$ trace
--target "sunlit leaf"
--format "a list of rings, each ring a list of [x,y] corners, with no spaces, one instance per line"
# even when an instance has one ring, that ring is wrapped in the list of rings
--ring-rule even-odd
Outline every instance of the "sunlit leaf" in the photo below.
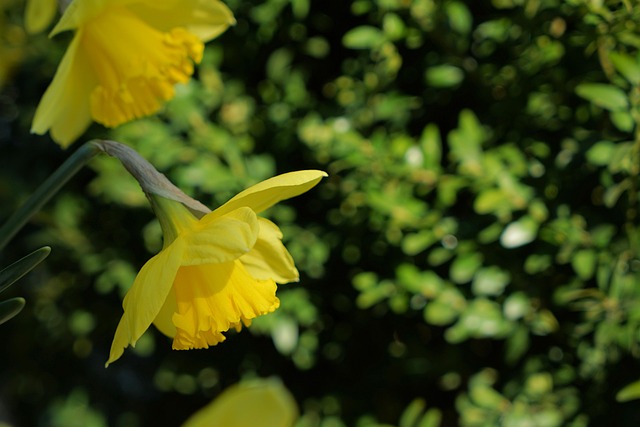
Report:
[[[626,94],[622,90],[615,86],[607,84],[595,83],[583,83],[576,87],[576,93],[580,96],[588,100],[598,106],[611,111],[622,111],[628,108],[628,99]]]
[[[424,411],[426,405],[424,399],[414,399],[406,408],[402,414],[399,421],[399,427],[415,427],[420,417]]]
[[[574,270],[579,277],[584,280],[590,279],[593,275],[596,267],[596,254],[594,250],[590,249],[583,249],[585,250],[580,250],[575,253],[571,261],[572,266]]]
[[[368,49],[373,48],[381,44],[385,39],[383,32],[378,28],[370,26],[360,26],[352,29],[344,35],[342,41],[345,46],[352,49]]]
[[[508,225],[504,230],[500,238],[500,242],[504,248],[514,248],[522,246],[533,241],[537,235],[538,225],[532,218],[525,216],[519,220]]]
[[[635,59],[628,55],[624,53],[618,52],[611,52],[609,55],[610,60],[618,72],[619,72],[631,83],[635,85],[640,85],[640,64],[637,59]]]
[[[588,161],[592,164],[600,166],[604,166],[608,165],[612,158],[615,150],[615,143],[605,140],[604,141],[600,141],[595,144],[587,151],[586,156]]]
[[[616,397],[617,402],[626,402],[632,400],[640,399],[640,380],[634,382],[629,384],[617,392]]]
[[[444,64],[437,66],[428,68],[425,73],[425,78],[428,84],[434,87],[439,87],[444,88],[456,86],[464,79],[464,73],[460,68],[450,65]]]
[[[452,281],[459,284],[469,282],[482,264],[483,256],[479,253],[470,253],[468,254],[463,254],[457,257],[450,267],[450,276]]]

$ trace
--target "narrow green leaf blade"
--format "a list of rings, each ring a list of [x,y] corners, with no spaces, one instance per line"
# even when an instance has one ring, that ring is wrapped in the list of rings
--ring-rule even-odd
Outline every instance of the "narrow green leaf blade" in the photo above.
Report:
[[[52,248],[45,246],[22,258],[0,271],[0,292],[3,291],[23,276],[34,268],[50,254]]]
[[[16,297],[0,303],[0,324],[4,323],[12,318],[18,314],[24,307],[26,302],[24,298]]]

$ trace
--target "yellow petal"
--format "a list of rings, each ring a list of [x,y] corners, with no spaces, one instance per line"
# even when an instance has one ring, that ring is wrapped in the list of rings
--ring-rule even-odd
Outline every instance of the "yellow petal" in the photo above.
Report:
[[[131,120],[149,115],[158,111],[166,100],[173,99],[175,83],[187,83],[194,70],[193,63],[201,61],[204,44],[194,35],[182,28],[174,28],[164,32],[152,27],[125,7],[108,7],[101,14],[83,25],[82,50],[90,62],[99,83],[91,94],[91,114],[96,121],[112,128]]]
[[[177,330],[173,345],[174,349],[206,348],[219,342],[224,338],[221,333],[242,322],[273,311],[279,306],[279,299],[275,296],[276,286],[273,281],[259,281],[250,276],[240,262],[238,260],[228,263],[181,267],[176,277],[174,287],[177,304],[177,311],[172,318]]]
[[[89,99],[90,94],[97,83],[90,65],[86,57],[80,53],[80,40],[83,33],[79,32],[73,39],[65,54],[51,83],[40,102],[36,110],[31,129],[31,133],[43,134],[50,130],[52,138],[64,148],[68,146],[84,132],[91,122]]]
[[[112,345],[107,365],[112,363],[120,357],[128,345],[134,345],[158,315],[170,291],[179,268],[184,250],[184,241],[178,238],[168,247],[152,258],[143,266],[123,301],[124,313],[117,328]]]
[[[78,28],[97,16],[103,12],[107,7],[122,6],[139,1],[137,0],[73,0],[67,7],[59,21],[49,35],[51,37],[61,32]]]
[[[244,383],[237,384],[228,388],[211,403],[193,415],[184,423],[181,427],[209,427],[213,426],[226,427],[247,427],[251,426],[270,427],[292,427],[297,419],[298,412],[295,400],[287,389],[278,381],[274,379],[259,379]]]
[[[177,303],[174,290],[172,288],[158,314],[154,320],[153,323],[158,330],[165,335],[171,338],[175,337],[176,333],[176,329],[172,319],[173,315],[177,310]]]
[[[208,214],[204,216],[193,230],[182,234],[186,244],[186,248],[182,262],[182,266],[220,263],[232,261],[249,252],[256,242],[259,232],[258,220],[256,215],[250,208],[242,207],[219,217],[210,218]]]
[[[25,14],[25,28],[29,34],[38,34],[51,24],[55,15],[57,7],[57,0],[28,0],[26,5]]]
[[[299,195],[307,191],[313,187],[324,177],[328,176],[325,172],[317,170],[306,170],[294,172],[285,173],[261,182],[243,191],[213,212],[215,216],[223,215],[242,206],[246,206],[252,208],[257,214],[279,202]]]
[[[223,32],[231,25],[236,24],[232,13],[225,4],[216,0],[165,0],[161,2],[154,0],[145,0],[133,4],[128,7],[151,25],[163,31],[167,31],[176,27],[183,27],[205,42],[214,38]]]
[[[239,258],[251,276],[257,279],[264,280],[271,279],[278,283],[287,283],[299,280],[299,273],[295,267],[293,259],[281,241],[283,236],[280,230],[275,224],[268,220],[263,218],[258,218],[260,229],[257,240],[251,251]]]

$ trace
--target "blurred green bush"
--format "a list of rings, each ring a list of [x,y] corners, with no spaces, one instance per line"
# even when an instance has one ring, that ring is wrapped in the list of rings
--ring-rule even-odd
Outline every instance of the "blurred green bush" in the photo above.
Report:
[[[221,345],[205,351],[173,352],[162,335],[150,330],[132,353],[105,371],[103,366],[120,311],[120,300],[142,263],[161,246],[161,232],[136,184],[112,158],[98,158],[16,239],[15,252],[1,254],[5,265],[37,246],[53,246],[48,261],[17,287],[28,302],[21,316],[2,326],[0,420],[18,425],[115,426],[178,425],[225,387],[243,377],[279,375],[302,407],[298,427],[383,426],[534,426],[638,425],[640,326],[638,196],[640,165],[640,6],[628,1],[588,0],[494,0],[490,2],[377,0],[314,3],[309,0],[228,1],[239,23],[208,46],[196,79],[183,87],[158,117],[140,120],[110,131],[94,125],[86,137],[106,137],[130,144],[190,194],[215,207],[246,186],[281,172],[306,168],[326,169],[331,177],[311,192],[267,212],[279,223],[303,277],[300,283],[280,287],[281,308]],[[28,135],[32,113],[65,48],[66,37],[50,39],[34,35],[23,48],[22,65],[15,70],[0,94],[0,191],[4,218],[70,153],[59,151],[47,138]],[[2,44],[21,22],[20,2],[4,2]]]

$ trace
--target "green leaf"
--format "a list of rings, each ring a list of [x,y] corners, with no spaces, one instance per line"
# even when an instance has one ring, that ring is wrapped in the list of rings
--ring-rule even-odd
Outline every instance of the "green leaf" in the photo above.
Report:
[[[599,107],[612,111],[625,111],[628,107],[628,102],[627,95],[622,90],[615,86],[607,84],[593,83],[585,83],[577,86],[576,89],[576,93],[580,96],[588,100]]]
[[[420,422],[416,427],[440,427],[442,418],[442,413],[439,409],[435,408],[430,408],[425,414]]]
[[[425,165],[431,168],[439,168],[442,155],[442,143],[439,129],[436,124],[430,123],[423,130],[420,140],[420,145],[424,154],[424,161]]]
[[[446,11],[451,28],[455,31],[462,34],[466,34],[470,32],[472,25],[472,14],[463,2],[452,1],[454,2],[445,3]]]
[[[528,256],[524,264],[524,269],[527,274],[534,274],[542,272],[547,269],[552,265],[552,261],[550,255],[538,254],[533,254]]]
[[[359,26],[348,31],[344,36],[342,40],[344,46],[353,49],[368,49],[376,47],[385,41],[384,33],[378,28],[371,26]]]
[[[471,280],[478,269],[482,264],[482,255],[479,253],[472,253],[468,254],[464,254],[460,255],[455,259],[450,268],[450,277],[453,282],[459,284],[465,283]]]
[[[406,27],[404,22],[397,14],[393,13],[385,13],[383,20],[383,28],[384,32],[390,40],[394,41],[403,38],[406,32]]]
[[[474,276],[472,284],[472,291],[475,295],[482,296],[496,296],[502,294],[505,287],[510,283],[510,277],[509,273],[504,271],[497,267],[492,266],[490,267],[482,268]]]
[[[388,281],[383,280],[375,287],[366,289],[360,293],[355,301],[359,308],[365,309],[370,307],[393,295],[396,290],[396,288],[394,284]]]
[[[621,389],[616,395],[616,400],[619,402],[626,402],[632,400],[640,399],[640,380],[638,380]]]
[[[428,68],[425,73],[425,79],[430,86],[444,88],[457,86],[464,78],[464,72],[459,68],[451,65],[446,64]]]
[[[616,70],[632,84],[635,85],[640,85],[640,65],[637,60],[626,54],[617,52],[611,52],[609,57]]]
[[[459,320],[450,328],[445,333],[445,339],[451,343],[461,342],[469,337],[478,338],[501,338],[506,336],[510,331],[512,325],[504,319],[501,308],[496,302],[483,298],[477,298],[469,303],[465,310],[461,314]]]
[[[454,253],[453,251],[445,248],[436,248],[431,250],[428,256],[427,260],[430,265],[435,267],[443,264],[448,261],[453,257]]]
[[[458,312],[445,303],[438,299],[428,303],[424,310],[423,315],[426,322],[432,325],[443,326],[451,323],[458,317]]]
[[[620,183],[612,186],[606,189],[603,196],[603,201],[605,206],[609,208],[613,207],[617,202],[620,197],[629,187],[628,181],[623,181]]]
[[[452,323],[465,308],[466,304],[466,300],[459,290],[454,287],[448,287],[441,292],[435,300],[427,303],[423,313],[424,318],[427,323],[440,326],[446,325]]]
[[[403,238],[402,245],[403,252],[409,256],[413,256],[418,254],[428,248],[438,240],[434,235],[434,233],[430,230],[424,230],[413,234],[409,234]]]
[[[498,211],[502,207],[506,204],[508,204],[507,196],[501,189],[493,188],[489,188],[480,192],[480,193],[474,202],[474,210],[479,214],[486,214]]]
[[[307,17],[309,12],[310,6],[310,0],[291,0],[291,4],[293,13],[296,18],[301,20]]]
[[[24,298],[17,297],[1,302],[0,305],[0,324],[4,323],[12,318],[18,314],[24,307],[26,302]]]
[[[507,338],[505,352],[505,360],[508,364],[512,364],[516,362],[525,354],[528,349],[530,344],[528,327],[523,326],[518,326],[514,333]]]
[[[608,165],[612,158],[614,154],[615,150],[615,144],[611,141],[604,140],[598,142],[591,147],[586,153],[586,157],[589,162],[590,163],[597,166],[604,166]]]
[[[620,131],[627,132],[631,132],[635,126],[635,122],[632,115],[627,111],[616,111],[612,113],[610,118],[612,122]]]
[[[571,260],[571,264],[578,277],[584,280],[590,279],[593,275],[595,270],[596,264],[596,254],[594,250],[590,249],[584,249],[576,252]]]
[[[627,142],[620,142],[615,145],[615,149],[608,166],[609,171],[613,173],[626,172],[630,172],[632,165],[632,152],[634,143],[626,141]]]
[[[541,396],[545,395],[549,393],[553,390],[553,378],[549,373],[545,372],[540,372],[542,373],[537,373],[528,377],[525,383],[525,389],[526,393],[530,396]]]
[[[412,401],[403,412],[400,418],[399,423],[399,427],[415,427],[416,424],[419,418],[422,414],[424,410],[426,405],[424,399],[417,398]]]
[[[34,268],[49,255],[51,248],[46,246],[35,251],[12,264],[0,271],[0,292],[3,291]]]
[[[505,406],[508,402],[506,398],[502,396],[499,392],[492,388],[484,385],[473,385],[470,390],[470,397],[474,403],[482,408],[493,410],[499,410]]]
[[[495,222],[479,232],[477,236],[477,241],[483,244],[488,244],[496,241],[499,237],[503,230],[503,224],[499,223],[500,222]]]
[[[531,308],[531,304],[527,295],[523,292],[517,292],[508,296],[505,301],[503,305],[503,312],[506,319],[511,320],[516,320],[524,317],[529,312]]]
[[[354,288],[362,292],[375,287],[378,282],[378,278],[376,274],[372,272],[363,272],[358,274],[354,277],[352,281]]]
[[[526,216],[510,224],[505,228],[500,238],[500,241],[503,247],[508,248],[514,248],[522,246],[531,242],[535,239],[539,226],[537,222],[528,216]]]

